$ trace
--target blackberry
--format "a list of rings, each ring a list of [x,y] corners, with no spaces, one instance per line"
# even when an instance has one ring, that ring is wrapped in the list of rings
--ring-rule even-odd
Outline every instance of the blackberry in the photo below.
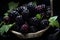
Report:
[[[38,5],[34,2],[30,2],[27,4],[21,5],[20,7],[18,6],[19,7],[13,10],[9,13],[8,17],[4,18],[4,20],[6,23],[10,22],[14,23],[13,22],[17,23],[12,27],[12,30],[16,30],[15,31],[23,33],[23,34],[31,32],[36,32],[42,29],[43,29],[49,25],[49,21],[47,19],[48,16],[50,16],[50,7],[45,5],[46,4],[42,4]]]
[[[10,22],[10,18],[7,16],[3,18],[3,20],[5,23],[9,23]]]
[[[11,23],[15,22],[15,18],[20,14],[16,11],[14,10],[10,12],[9,15],[8,15],[11,21]]]
[[[36,32],[37,30],[36,26],[30,26],[30,32]]]
[[[9,17],[13,18],[17,18],[15,17],[19,15],[20,14],[16,11],[14,10],[9,13]]]
[[[30,17],[29,10],[28,9],[24,9],[21,14],[22,14],[22,15],[24,19],[25,20],[26,20]]]
[[[36,17],[32,17],[29,22],[30,22],[30,25],[38,26],[39,25],[39,21]]]
[[[34,9],[36,5],[37,4],[33,2],[29,2],[27,5],[27,7],[30,11],[30,9]]]
[[[19,13],[24,12],[22,11],[27,9],[27,7],[25,6],[21,6],[16,9]]]
[[[42,4],[35,7],[35,8],[37,12],[41,13],[46,11],[46,5],[44,4]]]
[[[26,6],[21,6],[17,9],[19,13],[23,16],[24,20],[28,19],[29,15],[29,11]]]
[[[48,19],[51,15],[51,10],[50,6],[47,6],[46,15],[46,16]]]
[[[20,25],[24,24],[24,21],[22,15],[18,16],[17,16],[15,20],[16,20],[16,23]]]
[[[27,5],[28,10],[29,8],[30,13],[30,17],[33,16],[37,15],[36,14],[36,9],[35,11],[36,3],[32,2],[29,2]]]
[[[45,4],[41,4],[42,8],[45,9],[46,7],[46,5]]]
[[[23,33],[28,33],[29,29],[29,28],[28,24],[23,24],[21,27],[20,32],[21,30],[21,33],[25,34]]]
[[[49,25],[49,21],[47,19],[43,19],[40,24],[41,24],[41,28],[44,28],[48,26]]]

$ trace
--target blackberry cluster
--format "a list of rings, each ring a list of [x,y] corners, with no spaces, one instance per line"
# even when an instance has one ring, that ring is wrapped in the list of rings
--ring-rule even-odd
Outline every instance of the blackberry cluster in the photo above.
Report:
[[[48,26],[49,22],[48,23],[48,19],[51,15],[50,14],[50,6],[45,6],[47,5],[43,4],[38,5],[33,2],[29,2],[28,4],[25,4],[15,9],[8,13],[10,14],[8,16],[4,18],[4,22],[7,23],[14,23],[15,22],[16,23],[13,28],[10,29],[12,29],[19,32],[24,33],[29,33],[38,31],[42,29],[43,29]],[[41,14],[42,15],[42,19],[38,19],[36,16],[37,14]]]

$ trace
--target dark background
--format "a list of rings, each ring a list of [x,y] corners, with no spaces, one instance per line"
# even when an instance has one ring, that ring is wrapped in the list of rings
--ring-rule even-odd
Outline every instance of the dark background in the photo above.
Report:
[[[4,0],[0,1],[0,16],[2,16],[5,11],[6,13],[6,11],[8,8],[8,3],[11,1],[20,2],[20,6],[21,5],[25,3],[27,3],[31,1],[36,1],[34,0]],[[54,4],[54,15],[56,15],[60,16],[60,5],[59,7],[60,1],[58,0],[53,0]],[[51,5],[50,4],[49,0],[35,0],[39,3],[37,4],[44,3],[47,5]]]
[[[54,6],[53,4],[54,11],[54,15],[58,15],[58,17],[59,15],[58,20],[60,24],[60,4],[59,6],[60,2],[59,0],[53,0],[53,2]]]

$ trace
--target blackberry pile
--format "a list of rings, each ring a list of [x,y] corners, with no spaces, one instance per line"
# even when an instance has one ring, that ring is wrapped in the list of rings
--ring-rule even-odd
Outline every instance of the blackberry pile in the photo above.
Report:
[[[15,21],[15,25],[10,29],[12,30],[16,30],[14,31],[20,32],[24,34],[25,33],[29,33],[33,32],[31,33],[36,32],[47,27],[49,24],[48,18],[51,16],[50,13],[51,15],[50,10],[50,6],[48,6],[44,4],[37,5],[37,4],[33,2],[28,2],[30,3],[24,4],[21,6],[15,9],[14,8],[11,12],[10,11],[8,16],[4,18],[4,22],[7,23],[14,23]]]

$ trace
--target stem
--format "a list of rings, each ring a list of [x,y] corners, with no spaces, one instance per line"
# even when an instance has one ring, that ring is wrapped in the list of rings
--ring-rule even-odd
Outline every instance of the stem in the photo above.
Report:
[[[51,16],[53,16],[53,0],[50,0],[51,10]]]

